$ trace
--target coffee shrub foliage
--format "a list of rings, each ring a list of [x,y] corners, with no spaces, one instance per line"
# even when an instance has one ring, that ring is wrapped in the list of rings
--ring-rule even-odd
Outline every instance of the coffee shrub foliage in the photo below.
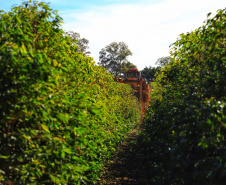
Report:
[[[112,77],[104,68],[97,66],[91,57],[78,52],[78,47],[61,28],[62,18],[44,2],[28,1],[19,6],[13,6],[9,12],[1,11],[0,16],[0,165],[0,182],[5,184],[92,184],[96,182],[105,163],[124,136],[140,122],[140,108],[137,99],[133,96],[133,92],[130,86],[114,82]]]
[[[150,163],[150,184],[169,184],[173,185],[180,184],[186,184],[201,185],[199,184],[211,185],[215,184],[222,185],[226,183],[226,145],[225,141],[226,133],[226,45],[225,41],[226,35],[226,9],[219,9],[216,14],[210,18],[211,14],[209,14],[207,19],[202,26],[195,30],[181,35],[171,47],[171,59],[170,63],[163,67],[156,78],[158,86],[152,95],[151,101],[144,126],[145,130],[143,135]]]

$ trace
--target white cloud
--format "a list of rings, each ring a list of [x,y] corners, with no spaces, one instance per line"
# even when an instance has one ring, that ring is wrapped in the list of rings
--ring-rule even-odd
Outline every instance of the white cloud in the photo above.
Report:
[[[137,65],[140,70],[149,65],[153,66],[158,58],[169,55],[169,45],[176,41],[177,36],[181,33],[190,31],[201,26],[203,22],[206,18],[206,14],[212,11],[214,14],[218,8],[224,8],[222,0],[176,0],[166,0],[157,4],[147,4],[139,3],[135,4],[117,5],[97,7],[90,7],[90,9],[78,12],[64,12],[63,17],[65,21],[64,30],[72,30],[79,33],[83,37],[90,41],[90,47],[91,55],[97,63],[98,62],[99,52],[102,48],[114,41],[118,42],[122,41],[128,44],[129,48],[133,52],[133,56],[129,57],[129,61]]]

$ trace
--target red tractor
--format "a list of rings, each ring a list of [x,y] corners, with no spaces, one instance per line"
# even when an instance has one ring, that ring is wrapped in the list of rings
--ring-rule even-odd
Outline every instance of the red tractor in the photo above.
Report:
[[[134,90],[134,93],[140,102],[141,104],[141,109],[143,116],[147,108],[148,104],[150,100],[150,94],[151,90],[148,84],[141,76],[141,72],[137,69],[131,68],[133,69],[129,69],[125,74],[124,78],[120,77],[118,77],[114,78],[114,80],[121,83],[130,84]]]

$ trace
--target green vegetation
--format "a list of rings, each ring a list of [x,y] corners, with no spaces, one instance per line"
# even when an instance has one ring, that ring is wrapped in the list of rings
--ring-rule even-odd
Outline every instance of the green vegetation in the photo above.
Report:
[[[128,132],[135,128],[140,121],[140,106],[130,86],[113,81],[113,76],[102,67],[96,65],[91,57],[87,56],[88,40],[77,40],[81,37],[75,32],[66,33],[61,28],[62,18],[44,2],[27,1],[20,6],[14,7],[8,12],[0,11],[0,179],[0,184],[93,184],[97,182],[104,165]],[[163,65],[155,78],[156,68],[146,67],[143,71],[145,77],[153,82],[154,90],[151,95],[151,101],[143,124],[144,130],[142,134],[146,148],[144,149],[150,164],[150,184],[188,184],[223,185],[226,181],[226,147],[225,143],[226,131],[226,32],[226,9],[218,11],[215,16],[206,20],[203,26],[189,33],[181,34],[177,41],[172,45],[170,58],[165,56],[158,61]],[[117,75],[133,65],[125,59],[132,54],[125,43],[113,43],[101,51],[103,65],[110,63],[108,70]],[[113,56],[109,59],[105,54],[110,51]]]
[[[153,67],[149,66],[148,68],[147,66],[142,70],[141,71],[142,76],[146,81],[150,82],[154,82],[156,79],[156,74],[160,69],[160,67]]]
[[[13,7],[9,13],[1,11],[0,17],[0,115],[0,183],[11,184],[91,184],[96,181],[105,162],[129,130],[133,129],[140,120],[139,105],[130,87],[113,81],[113,76],[103,68],[96,65],[91,58],[79,51],[78,47],[68,35],[60,28],[62,19],[58,15],[56,11],[51,10],[47,4],[29,1],[17,7]]]
[[[156,80],[156,87],[152,96],[151,101],[144,125],[145,130],[143,135],[147,148],[146,148],[150,162],[150,184],[203,184],[207,185],[218,184],[225,184],[226,180],[226,147],[225,143],[226,131],[226,50],[225,40],[226,36],[226,9],[218,11],[214,17],[206,20],[203,25],[194,31],[185,34],[181,34],[177,41],[172,46],[170,62],[163,67],[159,73]]]

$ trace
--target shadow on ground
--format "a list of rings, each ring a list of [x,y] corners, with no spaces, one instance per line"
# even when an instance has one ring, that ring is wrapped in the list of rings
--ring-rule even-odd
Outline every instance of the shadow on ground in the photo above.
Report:
[[[142,146],[141,138],[142,137],[138,136],[138,133],[141,129],[142,128],[138,128],[134,130],[130,133],[130,134],[126,141],[120,146],[118,153],[114,156],[113,157],[106,166],[105,173],[105,175],[100,179],[102,180],[98,183],[101,185],[106,184],[110,185],[113,184],[121,185],[138,184],[136,185],[141,184],[148,185],[148,179],[150,178],[150,174],[148,168],[149,165],[147,161],[147,157],[144,152],[144,148]]]

